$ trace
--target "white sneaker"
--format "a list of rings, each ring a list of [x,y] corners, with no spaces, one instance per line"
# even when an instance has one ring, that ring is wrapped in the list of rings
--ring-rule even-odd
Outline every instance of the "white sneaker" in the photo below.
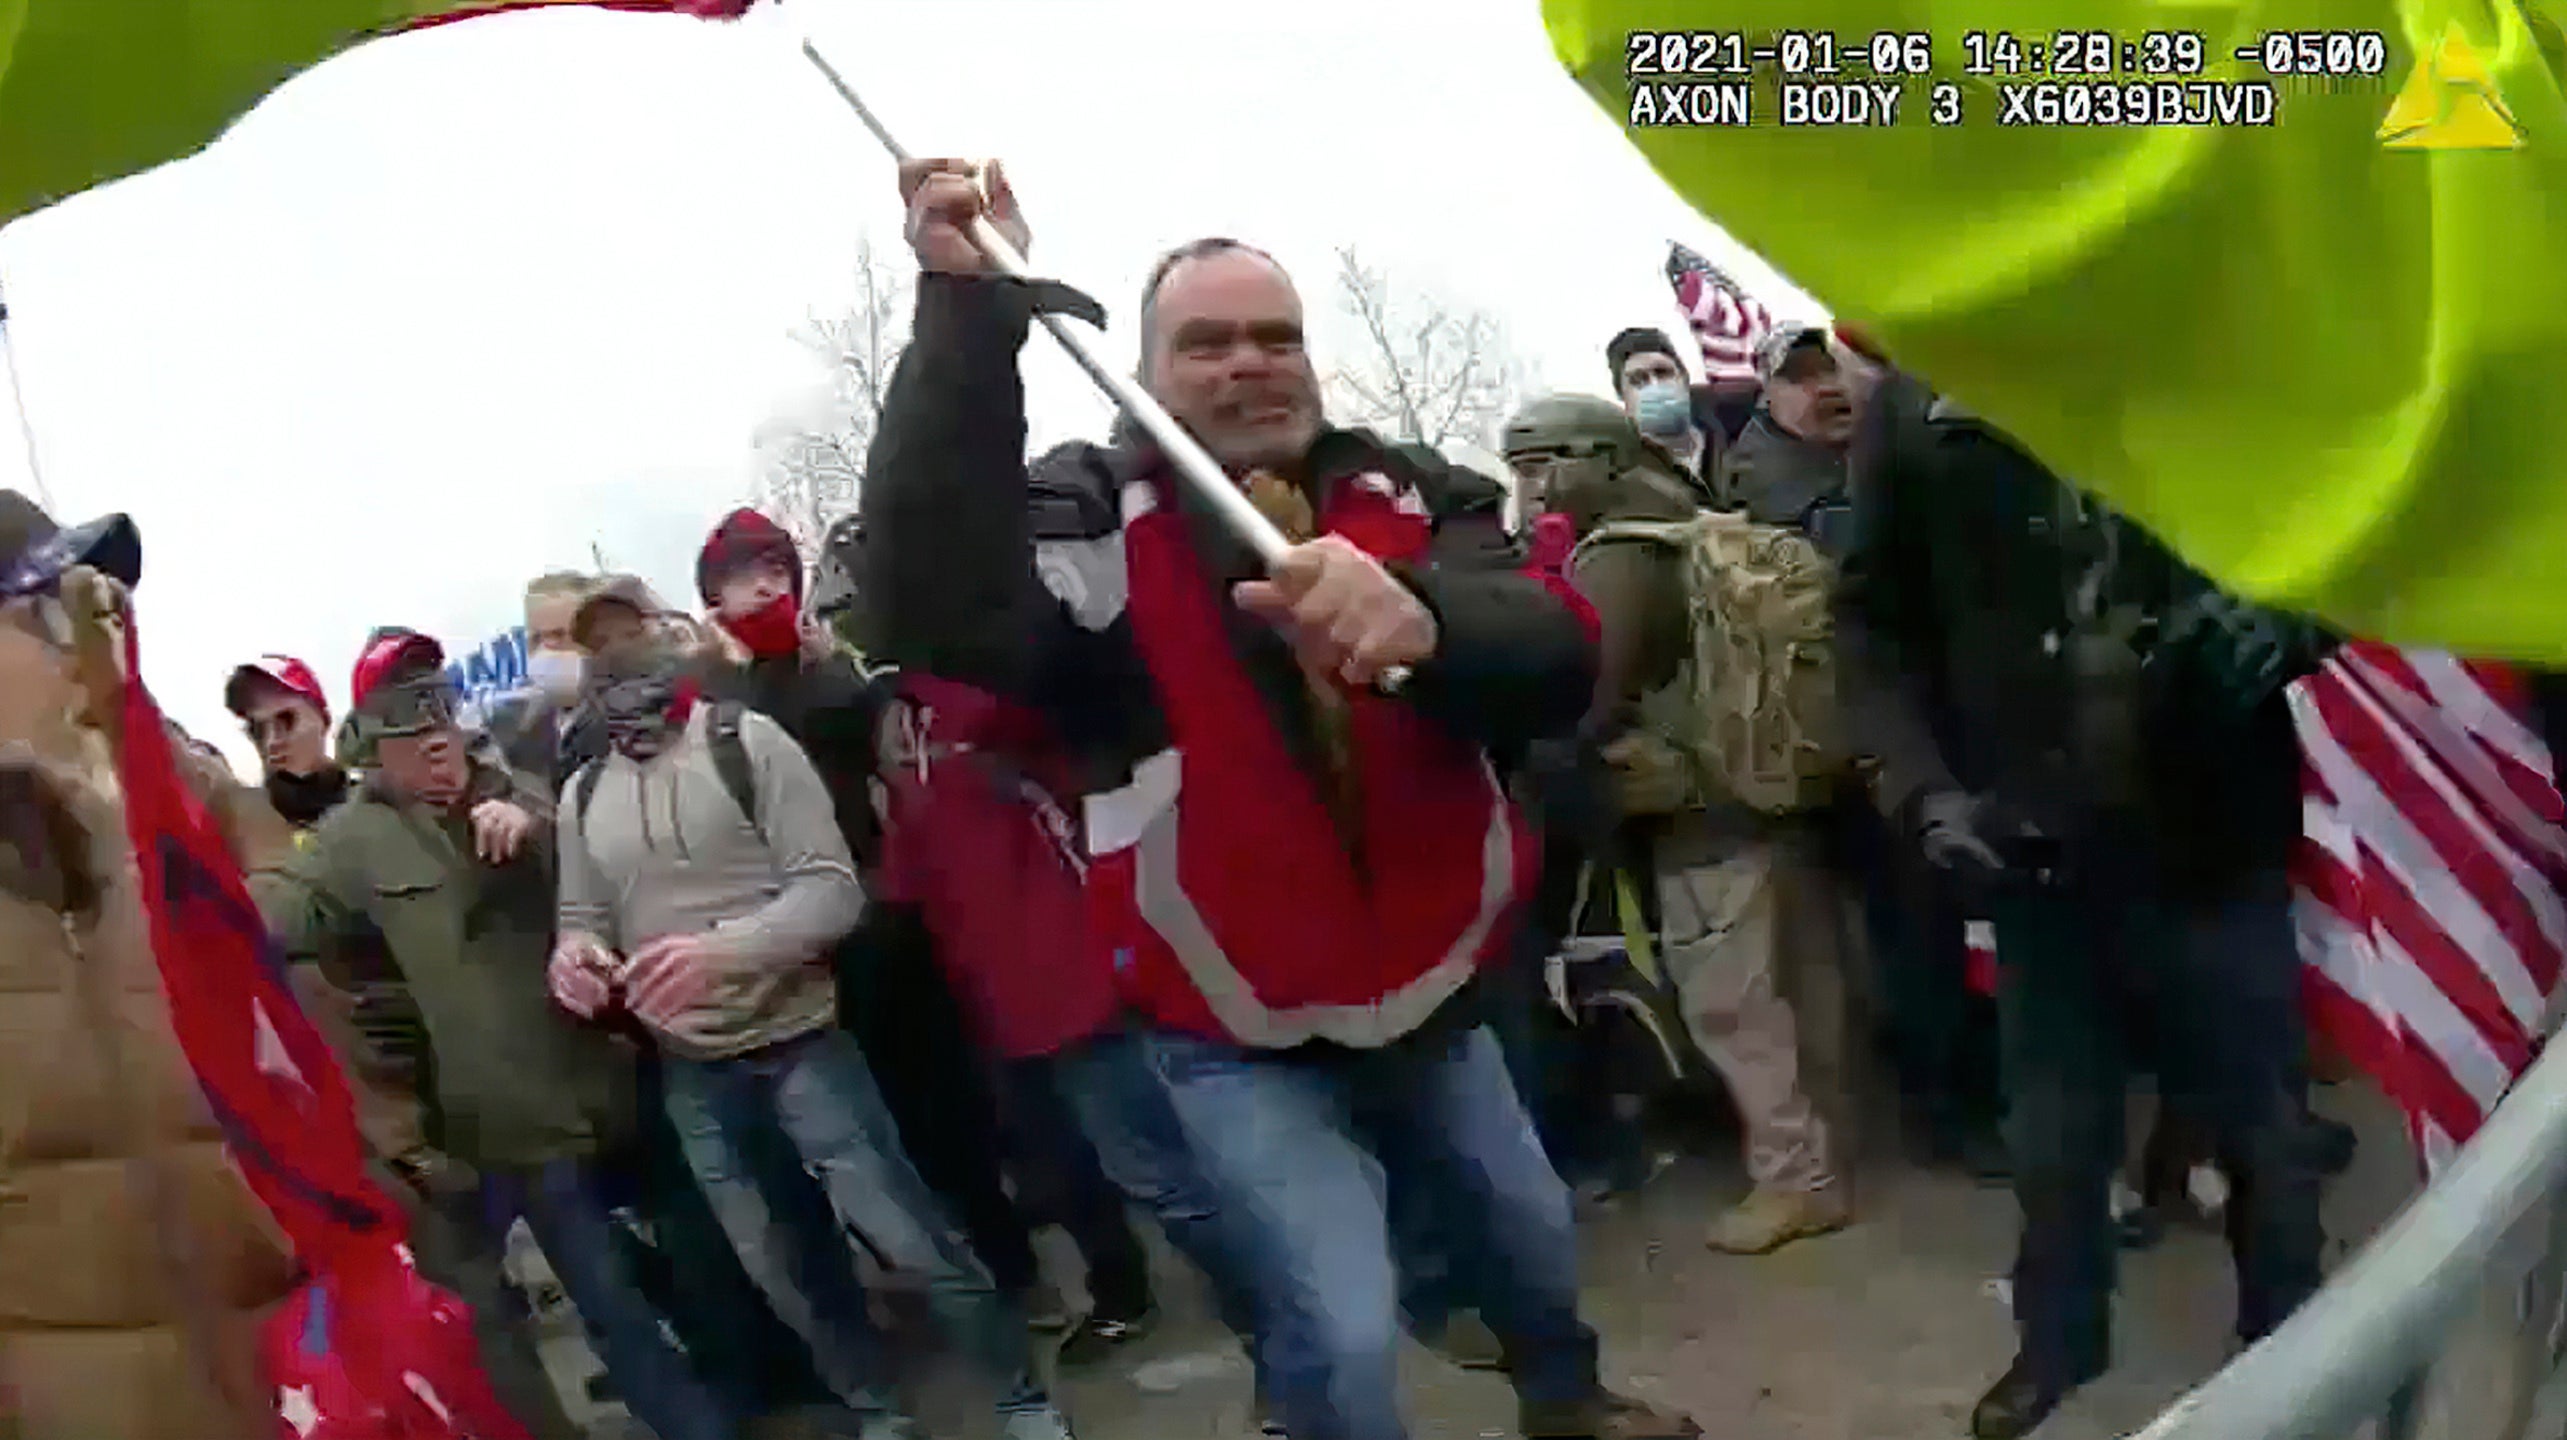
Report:
[[[1077,1440],[1065,1416],[1054,1406],[1046,1405],[1039,1409],[1006,1413],[1001,1416],[1001,1440]]]

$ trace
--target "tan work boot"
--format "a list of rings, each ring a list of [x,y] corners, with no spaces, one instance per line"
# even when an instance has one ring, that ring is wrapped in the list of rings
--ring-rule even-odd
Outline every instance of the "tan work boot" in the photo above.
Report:
[[[1763,1255],[1797,1239],[1825,1234],[1844,1228],[1851,1220],[1850,1208],[1839,1187],[1832,1185],[1816,1191],[1783,1191],[1758,1189],[1712,1223],[1705,1242],[1711,1249],[1737,1255]]]

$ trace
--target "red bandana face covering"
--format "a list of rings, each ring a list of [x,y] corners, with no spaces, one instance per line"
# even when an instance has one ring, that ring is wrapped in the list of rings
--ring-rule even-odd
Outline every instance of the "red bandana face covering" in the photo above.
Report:
[[[757,610],[736,618],[723,621],[723,626],[757,657],[768,658],[792,654],[800,645],[800,616],[798,600],[792,594],[783,594]]]

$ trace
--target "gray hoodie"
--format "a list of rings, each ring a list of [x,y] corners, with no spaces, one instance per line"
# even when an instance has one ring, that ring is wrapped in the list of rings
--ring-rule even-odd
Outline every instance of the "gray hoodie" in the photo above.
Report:
[[[835,1019],[836,990],[829,952],[861,919],[863,896],[828,794],[804,752],[778,724],[754,711],[743,714],[740,735],[754,775],[758,826],[742,813],[714,764],[707,732],[711,705],[700,705],[668,748],[644,763],[610,752],[582,817],[575,781],[559,809],[559,929],[593,935],[626,957],[663,935],[709,935],[717,961],[709,995],[658,1031],[670,1054],[700,1061],[738,1056],[816,1031]]]

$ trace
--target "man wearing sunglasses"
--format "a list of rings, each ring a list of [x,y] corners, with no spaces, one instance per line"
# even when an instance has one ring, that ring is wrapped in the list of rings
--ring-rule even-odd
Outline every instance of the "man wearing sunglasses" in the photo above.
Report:
[[[348,795],[350,775],[329,756],[329,704],[318,680],[304,661],[280,655],[264,655],[233,670],[224,690],[226,706],[241,722],[258,751],[263,770],[263,788],[279,815],[299,832],[306,832]]]
[[[511,1315],[499,1266],[509,1217],[525,1218],[631,1411],[662,1440],[730,1440],[739,1420],[699,1381],[643,1292],[616,1234],[605,1160],[629,1134],[631,1063],[602,1032],[570,1022],[546,1002],[544,975],[552,931],[551,805],[544,788],[499,764],[459,723],[460,697],[434,640],[390,632],[366,648],[351,679],[353,734],[365,774],[347,802],[324,818],[308,845],[250,883],[289,960],[321,959],[352,931],[379,934],[426,1030],[423,1143],[388,1161],[435,1222],[417,1231],[422,1269],[466,1298],[479,1324],[504,1397],[539,1434],[565,1433],[539,1366],[522,1365],[529,1335]]]

